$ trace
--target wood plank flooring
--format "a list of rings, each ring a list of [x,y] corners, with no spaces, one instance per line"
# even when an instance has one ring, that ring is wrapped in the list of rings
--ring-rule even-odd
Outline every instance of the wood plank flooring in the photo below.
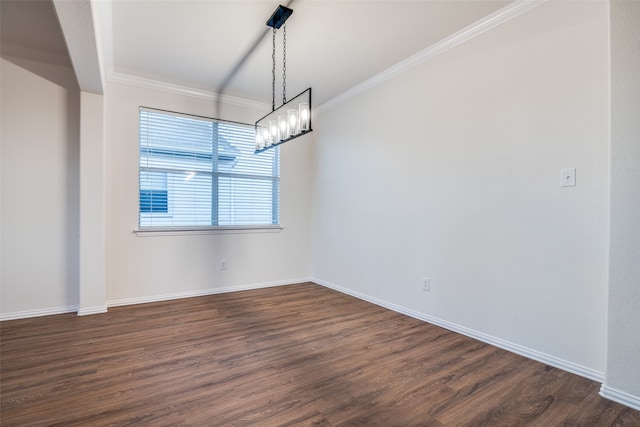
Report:
[[[104,314],[81,317],[70,314],[1,322],[0,366],[1,426],[118,426],[123,425],[166,426],[508,426],[527,425],[640,426],[640,412],[599,397],[597,383],[545,365],[311,283],[116,308]]]

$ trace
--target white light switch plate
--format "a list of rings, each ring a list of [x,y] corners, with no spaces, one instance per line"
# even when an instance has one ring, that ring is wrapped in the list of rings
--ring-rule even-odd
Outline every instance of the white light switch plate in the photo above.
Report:
[[[561,181],[560,186],[563,187],[574,187],[576,184],[576,169],[574,168],[563,168],[565,169],[561,169]]]

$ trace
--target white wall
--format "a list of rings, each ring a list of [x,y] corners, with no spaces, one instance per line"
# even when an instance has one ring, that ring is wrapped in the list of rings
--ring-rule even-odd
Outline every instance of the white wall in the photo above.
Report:
[[[80,91],[80,171],[79,177],[80,185],[80,210],[79,295],[79,305],[78,314],[82,315],[106,312],[106,252],[105,213],[105,158],[104,125],[104,95]]]
[[[612,101],[611,144],[611,217],[610,240],[610,270],[607,357],[607,368],[603,394],[629,404],[640,410],[640,212],[640,1],[612,1],[611,6],[611,74]]]
[[[309,277],[310,261],[310,136],[282,146],[281,157],[281,217],[283,231],[264,233],[140,237],[133,233],[137,226],[138,204],[138,108],[142,106],[211,117],[215,116],[215,104],[209,100],[115,83],[108,83],[106,99],[106,183],[107,259],[107,302],[113,305],[151,299],[165,295],[204,293],[217,290],[305,280]],[[223,104],[220,113],[221,118],[252,123],[266,112]],[[219,264],[222,259],[227,259],[228,269],[222,271]]]
[[[316,121],[314,205],[312,227],[312,274],[319,282],[365,296],[519,348],[594,379],[604,376],[605,324],[607,279],[608,167],[608,19],[606,2],[550,2],[443,54],[321,115]],[[560,189],[560,168],[577,167],[577,187]],[[421,291],[423,275],[431,277],[431,292]]]
[[[79,131],[79,92],[72,69],[20,58],[8,60],[3,58],[1,62],[1,199],[2,206],[1,225],[1,293],[0,314],[28,312],[32,315],[74,310],[78,303],[78,241],[79,189],[78,185],[79,163],[78,151]]]

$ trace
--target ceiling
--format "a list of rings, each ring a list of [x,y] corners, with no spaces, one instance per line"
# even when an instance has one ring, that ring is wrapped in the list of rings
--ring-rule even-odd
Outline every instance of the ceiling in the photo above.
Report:
[[[280,2],[269,0],[114,0],[108,4],[109,19],[103,21],[100,38],[110,46],[104,52],[112,52],[104,62],[113,72],[162,81],[213,92],[222,90],[225,94],[266,103],[271,101],[271,30],[265,23]],[[289,98],[308,87],[314,87],[314,103],[321,104],[414,54],[509,4],[512,0],[393,0],[294,0],[290,6],[294,12],[287,22],[287,94]],[[66,51],[59,27],[49,0],[37,1],[2,1],[2,29],[3,55],[7,50],[4,45],[10,45],[12,52],[20,51],[14,46],[27,45],[31,51],[55,52],[57,56]],[[282,71],[282,27],[277,33],[277,82],[276,103],[281,99]],[[106,2],[101,1],[100,13],[104,14]],[[233,75],[224,89],[222,83]],[[241,64],[236,73],[232,71]]]
[[[60,27],[56,18],[55,12],[51,1],[22,1],[0,0],[0,28],[1,52],[3,57],[9,57],[33,60],[55,65],[70,67],[71,63]]]

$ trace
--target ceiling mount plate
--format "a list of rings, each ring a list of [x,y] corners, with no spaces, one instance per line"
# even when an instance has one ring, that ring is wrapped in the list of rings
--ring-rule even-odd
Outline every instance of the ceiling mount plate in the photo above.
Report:
[[[266,23],[266,25],[271,27],[275,29],[279,29],[293,12],[293,10],[284,6],[280,5],[278,7]]]

